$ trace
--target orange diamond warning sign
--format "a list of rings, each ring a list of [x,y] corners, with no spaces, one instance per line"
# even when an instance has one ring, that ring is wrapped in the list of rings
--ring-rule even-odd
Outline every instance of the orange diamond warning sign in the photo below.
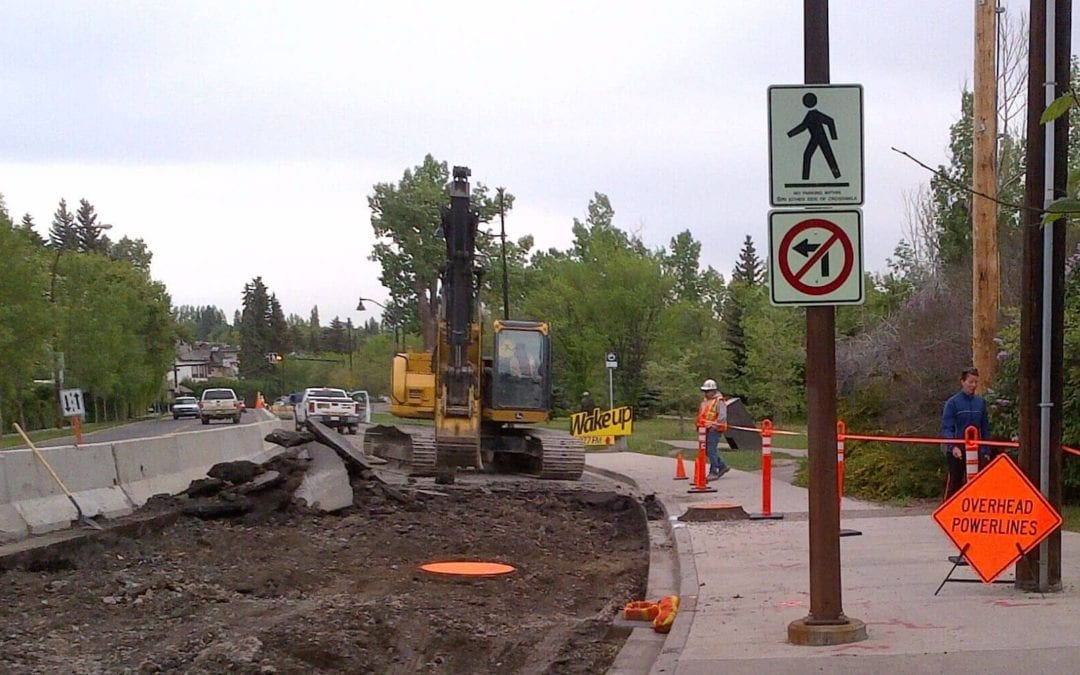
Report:
[[[1032,484],[1007,454],[1001,454],[933,513],[933,517],[985,583],[990,583],[1010,565],[1032,549],[1062,524],[1062,518]]]

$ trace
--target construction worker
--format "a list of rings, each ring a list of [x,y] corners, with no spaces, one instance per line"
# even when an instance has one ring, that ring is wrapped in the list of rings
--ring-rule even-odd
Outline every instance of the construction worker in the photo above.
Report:
[[[700,388],[704,397],[699,407],[697,425],[699,432],[704,427],[706,434],[706,451],[710,467],[708,481],[715,481],[727,473],[730,469],[719,455],[718,446],[723,432],[727,426],[726,404],[714,379],[706,379]]]
[[[584,391],[581,398],[580,408],[580,412],[591,412],[598,407],[588,391]]]

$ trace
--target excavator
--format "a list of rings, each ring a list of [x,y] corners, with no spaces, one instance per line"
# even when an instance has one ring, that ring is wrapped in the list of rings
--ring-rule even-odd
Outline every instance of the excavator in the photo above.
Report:
[[[526,472],[544,479],[578,480],[584,470],[584,446],[581,440],[563,432],[536,427],[551,418],[551,333],[546,321],[493,320],[492,355],[484,356],[479,296],[483,268],[476,265],[476,238],[480,215],[472,207],[468,167],[454,166],[450,188],[450,205],[441,211],[441,229],[448,253],[440,275],[441,300],[437,320],[437,338],[433,351],[396,353],[392,362],[390,412],[401,419],[433,420],[432,426],[377,425],[368,429],[364,437],[365,452],[389,461],[412,476],[434,476],[438,484],[452,484],[459,468],[502,473]]]

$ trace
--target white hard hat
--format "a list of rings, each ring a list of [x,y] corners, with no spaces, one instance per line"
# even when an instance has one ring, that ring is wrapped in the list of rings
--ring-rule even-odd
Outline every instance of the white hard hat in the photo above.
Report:
[[[703,391],[714,391],[718,389],[716,382],[712,379],[706,379],[702,385],[700,389]]]

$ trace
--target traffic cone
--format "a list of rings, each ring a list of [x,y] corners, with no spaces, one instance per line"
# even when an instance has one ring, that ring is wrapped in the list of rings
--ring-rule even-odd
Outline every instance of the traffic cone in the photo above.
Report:
[[[716,488],[709,486],[707,480],[706,458],[704,448],[700,448],[695,461],[694,474],[694,480],[692,485],[688,492],[691,493],[698,493],[717,492]]]
[[[688,477],[685,468],[684,462],[681,451],[677,453],[676,460],[676,468],[674,480],[688,480]]]

